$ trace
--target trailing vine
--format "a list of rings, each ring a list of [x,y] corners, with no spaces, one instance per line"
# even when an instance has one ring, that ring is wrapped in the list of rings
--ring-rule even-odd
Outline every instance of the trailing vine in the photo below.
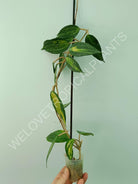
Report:
[[[47,161],[53,147],[55,143],[61,143],[65,142],[65,148],[66,154],[70,160],[75,159],[73,153],[73,148],[76,148],[79,152],[79,159],[81,159],[81,151],[82,141],[80,137],[80,135],[86,136],[91,135],[93,136],[95,134],[91,133],[82,131],[77,131],[79,135],[78,139],[72,138],[70,140],[70,135],[66,125],[66,114],[65,109],[70,103],[63,105],[63,103],[60,96],[60,90],[59,92],[58,82],[61,74],[64,70],[66,67],[70,70],[74,72],[83,73],[83,71],[76,59],[77,57],[81,57],[91,55],[96,58],[96,59],[104,62],[104,60],[102,54],[102,50],[100,45],[99,42],[96,37],[90,34],[89,33],[88,29],[80,28],[78,26],[74,25],[67,25],[61,29],[57,35],[57,37],[53,39],[44,41],[42,50],[44,50],[52,54],[58,54],[58,56],[56,60],[52,62],[53,71],[54,77],[54,83],[52,87],[52,89],[50,93],[50,97],[54,108],[58,119],[61,125],[63,130],[58,130],[53,132],[47,136],[47,141],[51,142],[52,143],[48,152],[47,158],[46,161]],[[82,32],[83,30],[83,35],[79,40],[78,37],[79,33]],[[76,16],[78,10],[76,9]]]

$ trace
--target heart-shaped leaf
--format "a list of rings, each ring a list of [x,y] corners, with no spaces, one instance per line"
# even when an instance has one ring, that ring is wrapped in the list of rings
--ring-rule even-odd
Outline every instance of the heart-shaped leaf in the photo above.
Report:
[[[73,139],[71,139],[67,141],[65,145],[66,156],[67,154],[68,157],[70,161],[73,157],[73,145],[75,140]]]
[[[65,132],[64,130],[59,130],[55,131],[49,134],[46,138],[48,142],[53,142],[55,140],[55,143],[61,143],[65,142],[69,140],[69,138]],[[54,139],[56,138],[56,140]]]
[[[102,50],[98,40],[92,35],[90,35],[90,34],[86,36],[85,41],[87,43],[94,47],[99,51],[101,52],[97,54],[93,54],[93,56],[97,58],[99,60],[104,61],[102,54]]]
[[[78,133],[84,136],[89,136],[90,135],[94,136],[94,134],[90,132],[79,131],[77,130]]]
[[[87,43],[82,42],[79,42],[75,43],[71,46],[69,50],[71,55],[79,57],[82,56],[91,55],[100,53],[96,48]]]
[[[52,103],[57,114],[58,114],[65,124],[66,124],[66,116],[63,103],[62,102],[58,95],[53,91],[51,91],[50,95]]]
[[[78,26],[74,25],[69,25],[64,27],[59,31],[59,32],[57,36],[60,38],[64,39],[68,41],[72,41],[74,37],[75,38],[76,37],[80,30],[80,28]]]
[[[81,68],[80,67],[80,66],[76,60],[71,57],[66,57],[65,60],[66,58],[66,63],[69,69],[70,69],[74,72],[83,72]]]
[[[51,53],[54,54],[59,54],[67,50],[70,44],[65,40],[64,40],[60,38],[54,38],[56,39],[48,40],[47,40],[44,42],[42,50],[46,50],[46,51]]]

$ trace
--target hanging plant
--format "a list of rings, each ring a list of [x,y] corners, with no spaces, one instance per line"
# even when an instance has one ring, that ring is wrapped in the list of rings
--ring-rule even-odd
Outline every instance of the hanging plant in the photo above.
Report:
[[[70,105],[70,103],[66,104],[65,105],[62,101],[62,97],[59,92],[58,85],[58,81],[61,74],[64,71],[65,67],[66,67],[73,72],[83,73],[83,67],[82,69],[76,58],[81,57],[90,55],[94,57],[99,60],[104,62],[101,46],[100,46],[99,42],[95,36],[90,34],[89,33],[87,29],[81,28],[76,25],[67,25],[60,30],[55,38],[48,40],[44,41],[42,50],[44,50],[52,54],[58,54],[58,58],[54,61],[52,63],[54,79],[54,83],[52,87],[52,89],[50,93],[50,97],[58,119],[62,127],[62,130],[57,130],[53,132],[46,137],[47,141],[51,143],[51,145],[48,152],[46,160],[46,165],[48,160],[48,159],[53,147],[55,143],[65,143],[66,160],[72,176],[71,181],[75,181],[79,179],[82,175],[82,162],[78,162],[81,166],[81,170],[77,172],[78,171],[72,171],[73,164],[68,161],[74,162],[75,160],[78,161],[82,161],[81,153],[82,141],[80,138],[80,135],[85,136],[94,136],[94,134],[90,132],[80,131],[76,130],[79,135],[77,140],[77,138],[72,138],[72,135],[69,133],[66,121],[66,113],[65,108]],[[75,158],[74,153],[74,149],[78,150],[79,154],[79,158]],[[77,37],[82,30],[84,33],[81,39],[78,40]]]

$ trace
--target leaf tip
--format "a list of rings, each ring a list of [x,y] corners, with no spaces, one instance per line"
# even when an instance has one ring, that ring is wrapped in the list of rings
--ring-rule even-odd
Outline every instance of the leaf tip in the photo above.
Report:
[[[48,158],[46,156],[46,168],[48,168],[48,163],[47,165]]]

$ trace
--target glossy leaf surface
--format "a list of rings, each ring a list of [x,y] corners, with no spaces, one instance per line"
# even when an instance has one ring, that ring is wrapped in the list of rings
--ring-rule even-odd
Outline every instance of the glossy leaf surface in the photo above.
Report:
[[[62,143],[68,141],[69,139],[67,135],[64,130],[59,130],[55,131],[48,135],[46,139],[47,139],[48,142],[53,142],[55,140],[56,143]],[[56,137],[56,141],[55,139]]]
[[[73,158],[73,149],[74,139],[71,139],[67,141],[65,147],[66,154],[70,160]]]
[[[99,51],[101,52],[97,54],[93,54],[93,56],[97,58],[99,60],[104,61],[102,54],[102,50],[99,42],[94,36],[89,34],[89,35],[86,36],[85,41],[87,43],[94,47]]]
[[[66,57],[65,60],[66,58],[66,63],[69,69],[70,69],[74,72],[83,72],[81,68],[80,67],[80,66],[76,60],[74,58],[70,57]]]
[[[62,53],[67,50],[70,44],[65,40],[58,38],[57,38],[50,40],[46,40],[44,43],[42,50],[46,50],[46,51],[51,53],[54,54],[58,54]]]
[[[69,50],[71,55],[79,57],[82,56],[92,55],[95,54],[100,53],[96,48],[87,43],[82,42],[78,42],[76,43],[75,43],[71,46]]]
[[[80,28],[78,26],[74,25],[69,25],[64,27],[60,30],[60,31],[57,36],[60,38],[65,39],[69,41],[72,41],[74,37],[75,38],[76,37],[80,30]]]
[[[62,102],[58,95],[53,91],[51,91],[50,95],[52,103],[57,114],[58,114],[65,124],[66,124],[66,116],[63,103]]]

